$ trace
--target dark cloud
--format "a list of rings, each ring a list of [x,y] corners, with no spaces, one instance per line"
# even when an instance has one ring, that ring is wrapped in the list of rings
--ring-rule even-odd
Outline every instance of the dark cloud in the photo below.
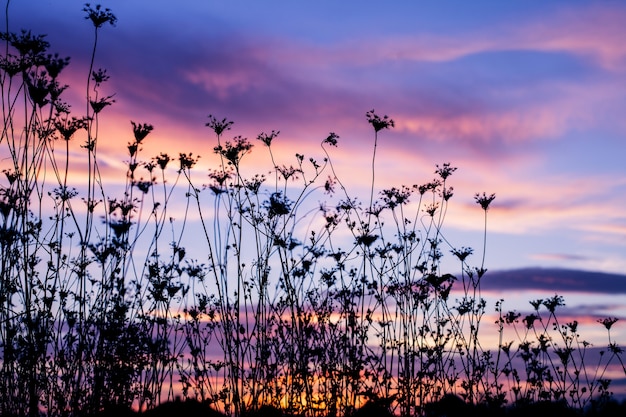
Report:
[[[482,280],[482,289],[489,291],[534,290],[547,291],[559,293],[566,292],[573,292],[607,294],[626,294],[626,275],[577,270],[559,269],[527,268],[503,271],[489,271]]]

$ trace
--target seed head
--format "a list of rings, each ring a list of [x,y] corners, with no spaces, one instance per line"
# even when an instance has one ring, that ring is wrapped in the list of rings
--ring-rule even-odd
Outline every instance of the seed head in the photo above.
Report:
[[[377,132],[384,129],[388,129],[392,127],[395,127],[395,123],[393,119],[390,119],[386,114],[382,118],[376,114],[374,108],[366,113],[366,117],[368,121],[374,128],[375,132]]]
[[[495,194],[492,194],[488,197],[484,191],[481,196],[479,193],[475,194],[475,201],[480,205],[483,210],[487,211],[489,206],[491,203],[495,198]]]

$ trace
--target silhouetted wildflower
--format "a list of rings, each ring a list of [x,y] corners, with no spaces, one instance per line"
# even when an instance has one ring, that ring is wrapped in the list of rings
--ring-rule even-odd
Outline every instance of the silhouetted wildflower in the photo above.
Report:
[[[226,170],[209,170],[209,177],[214,180],[214,184],[208,186],[213,192],[216,195],[226,192],[225,184],[227,180],[231,177],[232,173]]]
[[[487,269],[482,267],[478,268],[479,267],[475,268],[475,271],[477,275],[478,279],[482,278],[487,271]]]
[[[8,74],[10,78],[24,71],[29,67],[29,63],[23,59],[21,59],[11,54],[7,54],[7,56],[0,56],[0,68]]]
[[[60,186],[62,187],[58,187],[53,190],[53,194],[55,195],[55,198],[61,201],[67,201],[78,195],[78,191],[74,188],[69,188],[65,186]]]
[[[270,134],[267,134],[263,132],[258,135],[257,139],[262,141],[266,146],[270,147],[273,140],[275,138],[279,135],[280,131],[278,131],[272,130]]]
[[[475,201],[481,206],[483,210],[487,211],[491,203],[495,198],[495,194],[490,194],[492,195],[488,196],[483,191],[482,197],[479,193],[475,194]]]
[[[225,193],[227,190],[223,188],[216,185],[209,185],[208,187],[214,194],[215,195],[219,195]]]
[[[296,173],[302,173],[301,169],[294,168],[293,166],[287,167],[283,165],[282,167],[276,167],[276,169],[286,181],[291,178],[294,180],[298,178]]]
[[[444,181],[454,172],[458,169],[456,167],[452,167],[450,163],[444,163],[442,167],[438,165],[436,165],[436,169],[435,173],[439,175]]]
[[[111,96],[104,97],[97,100],[91,100],[89,101],[93,111],[96,114],[100,113],[104,108],[116,102],[112,99],[113,95],[109,95]]]
[[[262,185],[266,178],[264,175],[255,174],[255,176],[251,179],[244,179],[244,186],[250,191],[254,194],[258,193],[261,185]]]
[[[556,308],[556,307],[563,306],[565,305],[563,296],[555,295],[554,297],[547,299],[543,300],[543,305],[553,314]]]
[[[109,226],[113,231],[116,237],[119,238],[129,231],[129,230],[131,226],[131,222],[127,220],[120,220],[116,221],[113,221],[109,222]]]
[[[527,329],[531,329],[534,325],[534,322],[539,318],[538,316],[534,314],[529,314],[531,315],[527,315],[523,320],[524,323]]]
[[[88,199],[82,198],[83,202],[86,204],[88,212],[93,213],[96,207],[102,202],[101,200],[91,199],[92,198]]]
[[[59,58],[59,54],[55,53],[54,55],[47,55],[46,62],[45,60],[44,66],[46,70],[51,78],[55,79],[66,66],[69,65],[70,59],[69,57],[63,58]]]
[[[79,119],[75,117],[71,117],[71,119],[66,118],[57,118],[54,123],[55,128],[56,128],[63,138],[64,140],[69,141],[76,131],[83,129],[87,127],[87,119],[83,118]]]
[[[55,131],[55,127],[52,125],[48,123],[42,123],[38,121],[36,121],[34,125],[34,129],[36,133],[40,140],[44,140],[53,138],[54,136],[53,135]]]
[[[420,195],[422,195],[429,191],[433,191],[434,192],[441,184],[440,180],[436,179],[434,179],[434,180],[428,183],[421,185],[417,186]],[[415,185],[414,188],[416,187]]]
[[[438,203],[434,203],[426,206],[427,207],[423,210],[430,216],[433,217],[435,213],[439,207],[439,205]]]
[[[325,139],[324,140],[322,143],[327,143],[332,146],[337,146],[337,140],[339,137],[340,136],[333,132],[330,132],[329,136]]]
[[[50,101],[55,105],[55,110],[57,107],[55,103],[59,101],[60,95],[70,86],[66,85],[61,85],[54,79],[52,79],[49,86]]]
[[[473,253],[473,248],[461,247],[459,250],[455,249],[451,250],[452,254],[456,256],[459,260],[463,262],[467,257]]]
[[[119,209],[123,217],[126,217],[137,208],[133,202],[119,201],[116,199],[109,199],[108,203],[109,209],[108,208],[109,215]]]
[[[458,306],[455,307],[460,315],[464,315],[472,311],[472,309],[474,302],[472,298],[472,300],[465,298],[459,302]]]
[[[131,123],[133,127],[133,131],[136,143],[141,143],[150,132],[154,129],[152,125],[145,123],[142,124],[131,121]]]
[[[608,318],[598,319],[597,322],[602,324],[607,330],[610,330],[613,324],[619,320],[618,318],[612,317],[606,317]]]
[[[11,46],[17,50],[21,56],[28,56],[26,55],[36,56],[46,51],[50,45],[45,39],[46,35],[40,35],[34,36],[30,30],[21,30],[21,34],[17,35],[9,32],[8,37],[4,31],[2,34],[2,40],[8,40]]]
[[[336,212],[331,214],[325,214],[324,216],[325,222],[326,220],[325,228],[328,229],[336,227],[339,223],[339,216]],[[339,262],[339,260],[336,261]]]
[[[186,154],[188,153],[180,153],[179,155],[180,169],[181,171],[187,169],[191,169],[197,162],[197,161],[200,157],[198,156],[194,158],[192,153]]]
[[[411,193],[411,190],[405,186],[403,186],[399,189],[393,186],[391,189],[383,190],[379,193],[382,195],[382,199],[386,206],[392,209],[400,205],[408,204]]]
[[[453,192],[454,188],[452,187],[446,187],[448,188],[444,188],[441,193],[441,197],[442,197],[444,201],[448,201],[453,195]]]
[[[374,109],[371,110],[365,113],[368,121],[374,128],[375,132],[377,132],[384,129],[388,129],[395,126],[393,119],[391,119],[386,115],[381,118],[380,116],[376,114]]]
[[[86,20],[91,20],[95,28],[99,28],[108,23],[113,26],[115,26],[117,19],[115,15],[111,11],[108,7],[103,10],[101,5],[97,4],[93,9],[90,4],[86,3],[83,11],[87,13]]]
[[[228,162],[230,164],[238,168],[241,158],[247,153],[248,153],[253,146],[248,140],[248,139],[241,136],[237,136],[231,141],[227,141],[224,146],[220,145],[214,147],[214,152],[224,157]]]
[[[574,320],[574,321],[566,323],[566,325],[565,325],[569,330],[570,332],[575,333],[577,332],[578,324],[579,324],[577,320]]]
[[[264,204],[268,212],[268,217],[272,218],[278,215],[286,215],[290,213],[291,209],[292,202],[285,196],[279,191],[271,194],[269,200],[265,201]]]
[[[138,144],[135,142],[133,143],[129,143],[127,146],[131,158],[135,156],[137,152],[138,148]]]
[[[28,89],[29,95],[33,103],[41,108],[49,102],[47,98],[50,91],[51,81],[44,73],[39,74],[28,74],[25,79]]]
[[[225,131],[230,129],[230,127],[235,123],[226,119],[228,118],[224,118],[220,121],[216,119],[213,115],[209,115],[208,117],[210,121],[205,124],[205,125],[213,130],[218,137]]]
[[[108,244],[104,241],[100,241],[96,243],[91,243],[86,246],[91,250],[94,255],[95,259],[97,260],[100,265],[104,265],[109,257],[115,254],[116,250],[114,246],[110,244]]]
[[[368,232],[366,232],[356,237],[356,243],[359,245],[363,245],[364,247],[368,247],[372,245],[378,238],[380,236],[371,234]]]
[[[154,158],[161,169],[164,170],[168,164],[170,160],[170,158],[167,154],[163,153],[161,153],[156,157]]]
[[[57,114],[57,118],[60,114],[69,114],[71,106],[68,103],[58,100],[54,102],[54,108]]]
[[[144,168],[149,172],[152,173],[152,172],[156,166],[154,162],[155,161],[151,161],[144,164]]]
[[[329,176],[325,182],[324,185],[324,189],[326,194],[330,194],[334,193],[336,184],[336,180],[332,177]]]
[[[511,324],[517,322],[520,317],[521,317],[521,313],[520,313],[513,311],[509,311],[504,317],[505,321],[507,324]]]
[[[17,171],[13,170],[3,169],[2,172],[4,173],[8,180],[10,185],[12,185],[21,175],[21,173]]]
[[[529,302],[533,307],[536,310],[534,311],[538,311],[540,307],[543,303],[543,299],[538,299],[530,301]]]
[[[97,69],[99,70],[92,71],[91,75],[92,79],[96,84],[96,86],[98,86],[104,82],[109,81],[110,77],[107,73],[106,69]]]
[[[210,170],[208,176],[221,186],[223,186],[226,182],[232,176],[232,172],[225,170]]]
[[[142,193],[147,194],[150,188],[154,183],[154,179],[151,181],[146,181],[142,180],[133,182],[133,185],[137,187]]]

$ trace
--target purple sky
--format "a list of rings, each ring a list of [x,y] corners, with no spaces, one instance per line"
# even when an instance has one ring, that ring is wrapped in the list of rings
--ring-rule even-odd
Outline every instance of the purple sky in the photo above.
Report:
[[[626,64],[626,3],[615,1],[401,1],[397,2],[363,1],[189,1],[135,0],[101,2],[118,16],[117,26],[102,28],[95,66],[106,68],[112,79],[104,89],[115,96],[116,104],[102,113],[101,156],[119,171],[132,133],[129,120],[152,123],[155,127],[143,154],[190,152],[203,155],[202,170],[209,166],[214,138],[204,126],[208,113],[236,121],[231,134],[254,138],[262,131],[281,130],[277,145],[280,156],[291,163],[294,152],[319,155],[319,143],[332,130],[341,136],[334,160],[345,181],[367,190],[369,168],[373,137],[364,113],[373,108],[396,119],[396,129],[382,132],[377,159],[377,188],[430,181],[436,164],[450,162],[459,169],[451,179],[455,192],[446,227],[459,245],[482,247],[482,213],[472,200],[476,191],[498,194],[490,212],[486,266],[493,271],[525,267],[553,267],[622,274],[626,271]],[[10,29],[47,33],[53,50],[73,59],[65,74],[65,81],[73,86],[65,95],[81,103],[94,30],[82,11],[84,1],[22,0],[9,3]]]
[[[103,94],[115,94],[116,103],[102,112],[98,154],[103,175],[113,188],[123,182],[131,131],[130,120],[155,126],[141,153],[148,159],[160,152],[201,154],[198,178],[216,166],[212,156],[215,137],[205,126],[209,114],[236,121],[228,135],[242,135],[254,139],[260,132],[281,131],[274,149],[280,164],[293,164],[295,152],[322,159],[319,143],[332,131],[341,136],[332,156],[339,175],[350,189],[368,198],[373,134],[364,114],[372,108],[395,119],[395,129],[381,132],[376,163],[376,189],[426,183],[434,177],[435,164],[451,163],[459,169],[450,179],[454,190],[444,232],[453,245],[474,247],[477,265],[482,254],[483,213],[473,200],[475,192],[497,193],[490,210],[483,294],[489,301],[485,323],[494,323],[493,306],[500,298],[506,299],[504,308],[531,314],[530,300],[564,294],[563,320],[580,320],[583,337],[602,347],[607,331],[595,320],[611,315],[622,319],[610,333],[622,345],[626,342],[626,26],[626,1],[535,0],[378,1],[210,0],[111,0],[100,2],[119,18],[116,27],[105,26],[100,32],[95,68],[106,68],[111,79],[103,88]],[[35,34],[46,34],[52,51],[73,59],[62,80],[72,86],[64,95],[78,117],[85,109],[85,83],[95,31],[82,10],[85,0],[11,0],[8,9],[9,30],[31,29]],[[269,161],[259,143],[248,160],[255,172],[267,173]],[[74,166],[79,168],[84,153],[79,139],[73,143]],[[0,12],[0,24],[4,30],[4,6]]]

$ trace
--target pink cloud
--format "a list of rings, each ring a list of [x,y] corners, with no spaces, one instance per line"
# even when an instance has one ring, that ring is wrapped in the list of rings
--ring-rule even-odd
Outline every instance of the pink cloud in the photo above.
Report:
[[[446,117],[439,117],[430,115],[410,116],[398,122],[398,128],[413,134],[418,134],[434,140],[445,141],[458,141],[489,142],[496,141],[513,142],[557,136],[567,130],[567,114],[556,114],[554,105],[545,105],[538,108],[516,109],[499,114],[494,111],[481,114],[457,114]]]
[[[461,38],[447,38],[443,36],[421,35],[389,39],[378,42],[370,40],[366,43],[351,43],[344,48],[352,53],[336,55],[363,64],[383,60],[440,62],[451,61],[474,54],[512,50],[535,50],[551,52],[565,52],[591,59],[606,69],[617,70],[623,69],[626,56],[626,45],[622,41],[626,33],[626,28],[623,23],[626,19],[626,9],[617,3],[603,3],[580,7],[564,8],[549,17],[542,15],[540,20],[521,20],[517,26],[493,26],[467,34]]]
[[[229,73],[221,72],[212,72],[208,70],[191,70],[193,71],[184,70],[183,75],[188,81],[203,88],[207,93],[214,94],[219,99],[225,99],[233,94],[237,94],[247,90],[253,86],[258,85],[263,81],[255,77],[254,71],[247,69],[237,69]]]
[[[623,70],[626,63],[626,46],[622,40],[626,34],[626,28],[623,23],[626,18],[626,10],[620,3],[596,3],[583,8],[565,9],[556,15],[554,20],[545,20],[541,23],[529,24],[520,35],[529,47],[541,50],[556,51],[564,51],[593,59],[598,64],[607,69],[619,71]]]

